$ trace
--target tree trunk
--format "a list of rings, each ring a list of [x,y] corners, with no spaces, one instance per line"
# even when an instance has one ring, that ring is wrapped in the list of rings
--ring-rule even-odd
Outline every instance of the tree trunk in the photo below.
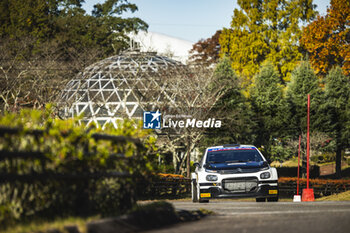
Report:
[[[174,173],[177,174],[178,172],[178,164],[177,157],[176,153],[178,152],[175,151],[173,151],[171,152],[173,157],[173,161]]]
[[[187,178],[190,178],[191,177],[190,172],[190,159],[191,147],[189,146],[187,153],[187,159],[186,157],[187,161],[186,163],[187,169]]]
[[[342,152],[341,154],[342,150],[341,148],[338,144],[336,150],[336,176],[337,178],[341,178],[342,177],[341,172],[341,156]]]

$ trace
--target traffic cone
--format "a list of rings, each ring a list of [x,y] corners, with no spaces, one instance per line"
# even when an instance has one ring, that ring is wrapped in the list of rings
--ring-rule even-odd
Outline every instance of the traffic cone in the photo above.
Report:
[[[310,201],[314,201],[314,190],[309,188],[310,189],[303,189],[302,196],[302,200],[303,202]]]

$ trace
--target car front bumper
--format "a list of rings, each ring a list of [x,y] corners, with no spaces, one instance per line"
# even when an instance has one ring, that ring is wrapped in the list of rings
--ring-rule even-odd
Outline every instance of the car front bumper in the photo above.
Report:
[[[217,198],[242,198],[246,197],[263,198],[271,198],[278,197],[278,193],[279,193],[277,181],[271,184],[261,183],[260,183],[254,191],[245,192],[245,191],[240,192],[238,191],[234,192],[226,190],[222,187],[220,186],[216,186],[215,183],[209,184],[211,183],[201,184],[200,185],[200,198],[204,200],[208,199]]]

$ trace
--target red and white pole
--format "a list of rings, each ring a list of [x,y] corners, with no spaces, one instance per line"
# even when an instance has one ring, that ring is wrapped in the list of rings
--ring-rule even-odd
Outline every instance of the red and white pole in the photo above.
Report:
[[[310,137],[309,133],[310,127],[310,94],[308,94],[307,112],[307,189],[309,189],[309,168],[310,152]]]
[[[298,161],[297,178],[297,193],[293,198],[293,202],[300,202],[301,200],[301,196],[299,194],[299,184],[300,174],[299,176],[300,172],[300,158],[301,142],[301,135],[299,135],[299,139],[298,156]]]
[[[309,135],[310,125],[310,94],[308,94],[308,98],[307,117],[307,187],[308,188],[304,189],[303,188],[302,201],[314,201],[314,193],[313,189],[310,189],[309,186],[309,169],[310,151],[310,139]]]
[[[300,171],[300,157],[301,141],[301,135],[299,135],[299,141],[298,156],[298,162],[297,177],[297,195],[299,195],[299,187]]]

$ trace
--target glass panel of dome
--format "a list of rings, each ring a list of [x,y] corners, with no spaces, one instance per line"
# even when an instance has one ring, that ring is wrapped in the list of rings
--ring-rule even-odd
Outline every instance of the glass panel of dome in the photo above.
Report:
[[[117,111],[120,105],[118,104],[107,104],[107,108],[109,112],[109,114],[114,115],[115,115],[115,114]]]
[[[136,109],[138,105],[136,104],[127,104],[126,107],[128,116],[130,116],[131,117]]]
[[[138,105],[134,113],[133,117],[143,117],[143,111],[141,107],[139,106]]]
[[[109,80],[100,80],[101,89],[107,89],[106,86],[109,82]]]
[[[130,91],[126,99],[127,102],[137,102],[137,100],[132,92],[133,91]]]
[[[125,96],[125,92],[122,90],[118,90],[117,93],[119,95],[120,101],[124,101]]]
[[[104,96],[105,101],[110,102],[111,101],[110,98],[114,92],[112,91],[107,90],[109,91],[107,91],[106,90],[102,91],[102,92]]]
[[[115,89],[112,81],[109,81],[104,87],[104,89],[114,90]]]
[[[97,120],[98,123],[100,127],[103,127],[106,122],[106,120]]]
[[[87,91],[87,92],[89,96],[89,100],[93,100],[96,95],[97,95],[98,91],[88,90]]]

